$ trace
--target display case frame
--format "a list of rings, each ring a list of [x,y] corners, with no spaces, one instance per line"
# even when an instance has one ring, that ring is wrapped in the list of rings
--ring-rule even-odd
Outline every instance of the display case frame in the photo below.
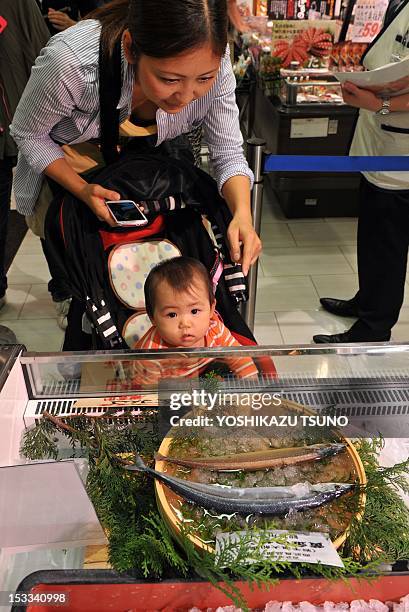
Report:
[[[114,368],[134,362],[143,361],[173,360],[177,358],[186,360],[199,358],[224,359],[240,357],[249,357],[253,358],[268,357],[272,358],[277,368],[277,379],[291,381],[303,374],[309,378],[315,375],[321,382],[331,377],[331,372],[336,370],[339,379],[344,371],[345,380],[356,377],[360,372],[360,377],[375,378],[381,374],[383,363],[385,376],[396,374],[403,378],[407,374],[409,381],[409,343],[380,343],[329,345],[313,345],[305,344],[240,347],[209,349],[170,349],[158,351],[141,350],[105,351],[91,351],[56,353],[45,353],[26,352],[21,354],[20,361],[27,384],[29,397],[33,399],[64,396],[69,397],[101,397],[113,395],[113,390],[88,385],[86,391],[69,385],[74,380],[66,375],[61,377],[61,382],[65,381],[67,385],[54,388],[50,384],[50,370],[59,366],[76,368],[77,379],[85,366],[110,364]],[[275,377],[263,374],[256,383],[236,380],[232,377],[226,379],[227,383],[243,388],[255,388],[273,383]],[[133,392],[140,394],[145,391],[139,387],[134,389],[116,390],[115,395],[128,395]],[[152,392],[153,388],[147,388],[146,392]],[[354,364],[349,363],[354,357]]]

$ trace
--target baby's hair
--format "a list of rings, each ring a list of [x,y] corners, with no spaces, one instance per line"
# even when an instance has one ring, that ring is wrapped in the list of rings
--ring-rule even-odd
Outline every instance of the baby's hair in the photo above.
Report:
[[[213,305],[214,297],[212,284],[210,276],[206,268],[200,261],[189,257],[179,256],[163,261],[156,265],[150,272],[145,282],[144,288],[145,298],[145,305],[148,316],[152,319],[153,318],[156,302],[157,286],[165,280],[171,288],[178,292],[183,292],[189,290],[195,283],[198,279],[202,280],[206,287],[209,299],[209,303]]]

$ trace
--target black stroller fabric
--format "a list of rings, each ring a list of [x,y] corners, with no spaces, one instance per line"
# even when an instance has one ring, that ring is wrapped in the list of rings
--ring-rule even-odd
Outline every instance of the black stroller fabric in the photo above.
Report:
[[[166,147],[161,149],[161,153],[153,152],[148,143],[145,154],[140,152],[141,143],[138,143],[139,152],[134,153],[128,148],[127,153],[120,161],[101,172],[98,176],[98,182],[121,193],[123,198],[132,199],[143,204],[144,210],[148,218],[161,212],[165,212],[184,207],[193,208],[207,215],[210,221],[222,255],[224,272],[227,287],[232,294],[236,302],[246,301],[248,296],[246,282],[241,266],[231,261],[226,239],[227,229],[232,217],[224,200],[220,197],[214,179],[192,163],[178,141],[178,158],[174,157],[175,147],[170,146],[171,157],[166,154]]]
[[[231,215],[224,201],[218,193],[216,185],[210,176],[193,165],[184,153],[170,157],[168,147],[158,148],[153,152],[149,143],[141,153],[140,138],[137,152],[128,147],[119,160],[92,176],[92,181],[120,193],[122,198],[137,201],[160,200],[171,197],[179,197],[187,208],[162,213],[165,229],[160,238],[167,238],[177,246],[184,255],[198,258],[211,273],[217,257],[214,246],[201,220],[201,213],[206,213],[211,223],[219,228],[221,236],[225,236]],[[46,241],[56,269],[73,296],[72,310],[77,310],[76,327],[81,309],[86,309],[88,317],[97,332],[96,348],[110,349],[128,348],[120,333],[125,322],[132,312],[118,302],[109,283],[107,267],[107,258],[99,232],[129,232],[129,229],[111,228],[100,222],[87,206],[68,193],[62,197],[55,198],[48,212],[46,220]],[[249,339],[255,339],[238,312],[236,301],[221,275],[216,294],[217,308],[227,327]],[[64,350],[88,350],[90,345],[85,346],[85,335],[73,327],[73,312],[68,318],[69,325]]]

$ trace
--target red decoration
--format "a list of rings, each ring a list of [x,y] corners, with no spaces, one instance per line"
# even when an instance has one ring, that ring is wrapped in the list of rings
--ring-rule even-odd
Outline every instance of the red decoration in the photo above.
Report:
[[[279,57],[282,61],[282,65],[284,68],[289,66],[293,60],[303,64],[308,58],[307,46],[303,40],[295,39],[291,42],[284,40],[278,40],[275,45],[273,53],[274,56]]]
[[[0,15],[0,34],[3,33],[6,28],[8,24],[6,19]]]
[[[324,32],[322,29],[311,27],[302,32],[296,37],[295,41],[304,42],[308,52],[315,56],[321,57],[324,56],[329,55],[332,47],[332,36],[328,32]]]

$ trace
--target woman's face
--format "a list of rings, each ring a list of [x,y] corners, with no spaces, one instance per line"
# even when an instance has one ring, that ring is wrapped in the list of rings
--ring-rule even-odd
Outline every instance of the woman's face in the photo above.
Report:
[[[206,45],[193,49],[172,58],[154,58],[143,54],[138,61],[137,76],[137,82],[144,97],[166,112],[172,114],[180,112],[184,107],[194,100],[204,96],[211,88],[218,72],[221,60],[220,56],[215,55],[210,45]],[[124,46],[127,60],[132,62],[132,57],[129,52],[129,47],[125,31]]]

